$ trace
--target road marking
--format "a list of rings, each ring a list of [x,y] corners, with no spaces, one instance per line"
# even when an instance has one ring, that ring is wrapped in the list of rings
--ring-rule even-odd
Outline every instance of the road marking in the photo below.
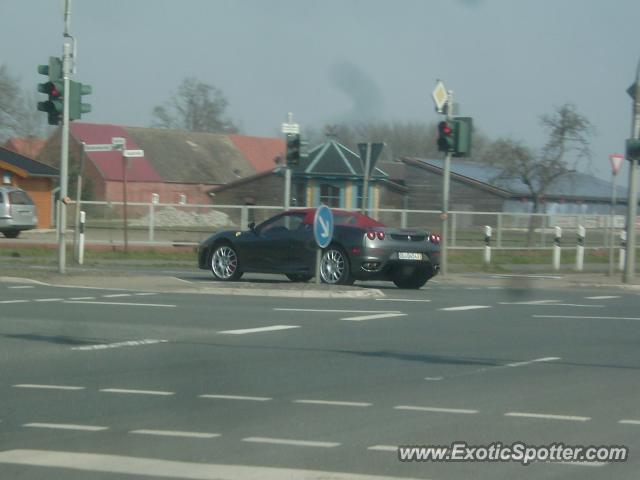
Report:
[[[519,412],[509,412],[504,414],[504,416],[511,417],[524,417],[529,418],[548,419],[555,420],[578,421],[585,422],[591,420],[591,417],[575,416],[562,415],[546,414],[537,413]]]
[[[23,427],[38,428],[62,429],[67,430],[92,431],[99,431],[108,430],[109,427],[89,425],[69,424],[47,423],[43,423],[36,422],[32,423],[23,424]]]
[[[361,407],[368,407],[372,405],[371,403],[361,402],[337,401],[316,400],[310,399],[299,399],[293,401],[293,403],[308,404],[328,405],[333,406]]]
[[[577,307],[598,308],[604,308],[605,306],[606,305],[584,304],[579,304],[563,303],[559,303],[557,304],[553,304],[550,306],[558,306]]]
[[[349,321],[361,321],[377,319],[404,316],[408,314],[400,313],[381,313],[379,314],[374,314],[370,315],[360,316],[341,318],[340,320]]]
[[[414,299],[394,298],[377,298],[374,300],[378,301],[382,301],[403,302],[431,302],[431,300],[429,299]]]
[[[46,450],[16,449],[0,452],[0,464],[9,464],[68,469],[74,471],[90,472],[83,476],[90,478],[97,476],[89,473],[109,473],[130,476],[143,476],[147,478],[171,478],[207,480],[229,480],[246,479],[277,480],[288,479],[309,480],[402,480],[397,477],[321,471],[285,468],[248,466],[164,460],[156,458],[149,458],[115,455]]]
[[[272,400],[272,398],[270,397],[243,396],[233,395],[206,394],[205,394],[197,396],[200,398],[224,399],[233,400],[259,401],[263,402]]]
[[[516,274],[496,274],[489,277],[492,278],[528,278],[551,279],[562,279],[562,276],[542,275],[538,275]]]
[[[30,286],[9,286],[6,288],[13,289],[31,289],[36,287]]]
[[[551,304],[556,303],[561,301],[559,300],[554,300],[548,299],[546,300],[522,301],[518,302],[499,302],[500,305],[538,305]]]
[[[41,299],[35,299],[32,301],[39,302],[56,302],[63,301],[63,299],[61,298],[45,298]]]
[[[636,321],[640,320],[640,317],[621,317],[599,316],[581,316],[559,315],[533,315],[534,318],[550,318],[573,319],[592,319],[615,320],[632,320]]]
[[[469,310],[482,309],[491,308],[491,306],[483,305],[468,305],[466,306],[450,307],[442,308],[439,310],[446,311],[465,311]]]
[[[111,349],[125,347],[136,346],[149,345],[161,343],[167,343],[169,340],[144,339],[142,340],[135,340],[118,342],[107,344],[101,344],[87,345],[75,347],[72,347],[71,350],[85,351]]]
[[[132,295],[139,296],[153,296],[158,295],[158,293],[146,292],[143,292],[139,293],[135,293]]]
[[[74,297],[67,299],[70,300],[75,301],[80,300],[93,300],[96,298],[94,297]]]
[[[440,413],[466,414],[476,414],[480,411],[471,409],[458,409],[448,408],[432,407],[414,406],[400,405],[393,408],[399,410],[422,411]]]
[[[66,301],[63,303],[72,304],[88,304],[99,305],[122,306],[130,306],[153,307],[158,307],[175,308],[177,305],[165,304],[154,304],[142,303],[120,302],[112,302],[90,301]]]
[[[620,296],[610,295],[605,295],[603,296],[596,296],[584,297],[585,299],[596,300],[612,299],[621,298]]]
[[[30,301],[28,300],[7,300],[3,301],[0,301],[0,304],[6,304],[23,303],[27,303]]]
[[[138,434],[147,435],[164,436],[177,437],[194,438],[207,439],[219,437],[221,436],[221,434],[215,433],[193,432],[181,431],[159,430],[140,429],[136,430],[129,431],[130,434]]]
[[[558,461],[560,462],[549,462],[554,464],[569,465],[577,466],[590,467],[602,467],[608,465],[608,463],[606,462],[596,462],[598,461],[590,462],[584,462],[580,461],[570,462]]]
[[[535,359],[528,361],[517,362],[511,363],[504,365],[506,367],[516,367],[528,365],[536,363],[545,362],[549,362],[561,360],[561,358],[559,357],[545,357],[543,358]]]
[[[428,381],[439,381],[444,379],[444,377],[440,376],[436,377],[425,377],[424,379]]]
[[[237,335],[263,332],[283,330],[296,328],[300,328],[299,326],[289,325],[274,325],[272,326],[256,328],[220,331],[217,333],[224,334],[230,334]]]
[[[348,310],[326,309],[310,309],[288,308],[274,308],[274,311],[287,311],[300,312],[304,312],[331,313],[357,313],[368,314],[391,313],[403,313],[399,311],[366,310]]]
[[[114,294],[102,295],[103,298],[113,298],[124,297],[128,297],[132,295],[128,293],[124,293],[122,294]]]
[[[336,447],[341,444],[336,442],[313,441],[299,440],[287,439],[264,437],[248,437],[241,440],[245,442],[262,443],[297,446],[312,447],[331,448]]]
[[[107,389],[99,389],[100,392],[110,393],[133,394],[149,395],[166,396],[170,396],[175,394],[175,392],[163,391],[142,390],[132,389],[105,388]]]
[[[19,388],[44,389],[63,390],[82,390],[86,387],[76,386],[52,385],[39,384],[17,384],[12,387]]]
[[[397,452],[398,450],[398,446],[390,445],[374,445],[366,448],[368,449],[366,450],[378,451],[393,452]]]
[[[622,424],[633,425],[640,425],[640,420],[624,419],[622,421],[621,419],[618,423]]]

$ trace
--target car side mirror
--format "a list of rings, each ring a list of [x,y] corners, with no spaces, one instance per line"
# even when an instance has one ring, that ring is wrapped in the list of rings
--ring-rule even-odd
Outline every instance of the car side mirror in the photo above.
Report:
[[[256,226],[255,222],[250,222],[248,226],[249,230],[253,232],[253,233],[257,235]]]

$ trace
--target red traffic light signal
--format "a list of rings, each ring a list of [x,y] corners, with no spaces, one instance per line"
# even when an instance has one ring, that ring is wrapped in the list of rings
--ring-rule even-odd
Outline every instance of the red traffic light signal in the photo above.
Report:
[[[454,134],[452,126],[446,121],[441,121],[438,125],[438,138],[437,142],[439,151],[448,152],[453,151],[454,147]]]

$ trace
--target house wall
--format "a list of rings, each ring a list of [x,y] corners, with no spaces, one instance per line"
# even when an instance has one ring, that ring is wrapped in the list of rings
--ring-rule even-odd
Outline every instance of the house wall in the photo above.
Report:
[[[249,204],[275,206],[283,205],[284,197],[284,177],[279,175],[271,174],[236,186],[220,192],[209,198],[208,203],[227,205],[244,205]]]
[[[52,199],[53,179],[42,177],[30,177],[26,178],[17,178],[16,186],[26,191],[33,200],[35,205],[38,219],[37,228],[42,229],[47,229],[52,227],[51,223],[53,203]]]
[[[151,202],[153,192],[159,194],[159,203],[179,203],[181,194],[186,196],[186,203],[203,205],[210,204],[211,200],[207,192],[215,185],[151,182],[127,182],[127,198],[128,202],[138,202],[147,203]],[[115,201],[119,202],[123,200],[123,182],[117,181],[106,181],[102,183],[104,190],[103,194],[102,188],[94,186],[96,200]]]

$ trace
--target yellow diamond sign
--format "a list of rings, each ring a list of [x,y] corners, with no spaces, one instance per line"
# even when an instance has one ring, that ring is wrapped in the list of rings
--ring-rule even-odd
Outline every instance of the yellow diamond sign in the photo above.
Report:
[[[447,102],[448,98],[448,94],[442,81],[438,80],[435,88],[432,94],[433,99],[435,103],[436,109],[438,113],[441,113],[444,106]]]

